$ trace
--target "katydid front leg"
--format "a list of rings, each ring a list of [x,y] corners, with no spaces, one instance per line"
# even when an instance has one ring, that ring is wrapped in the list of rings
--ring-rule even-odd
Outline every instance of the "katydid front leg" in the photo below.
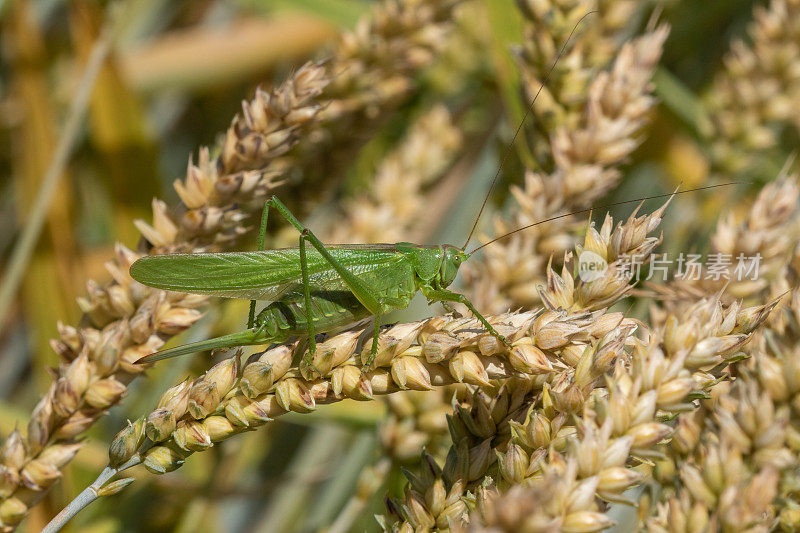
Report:
[[[303,287],[306,304],[306,315],[309,333],[309,359],[315,354],[315,343],[313,331],[312,315],[310,305],[310,289],[305,248],[305,243],[309,242],[332,267],[345,282],[352,293],[367,310],[377,317],[386,313],[389,309],[377,295],[378,291],[373,287],[359,278],[335,259],[320,240],[309,230],[301,224],[291,212],[277,197],[273,196],[265,203],[265,212],[270,205],[276,208],[281,215],[301,233],[299,246],[301,265],[301,272],[303,276]],[[377,343],[375,339],[368,360],[370,365],[375,358],[377,353]]]
[[[460,303],[466,306],[470,311],[484,326],[489,333],[510,349],[513,347],[503,336],[499,334],[487,320],[477,311],[473,305],[464,295],[445,289],[435,289],[431,287],[422,286],[421,291],[426,298],[431,301],[450,302]]]

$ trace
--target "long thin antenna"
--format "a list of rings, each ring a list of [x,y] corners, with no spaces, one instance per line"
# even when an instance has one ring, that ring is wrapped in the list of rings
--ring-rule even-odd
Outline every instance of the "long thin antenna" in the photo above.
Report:
[[[471,239],[477,227],[483,211],[489,199],[492,190],[497,181],[507,159],[528,117],[533,111],[534,105],[567,47],[575,31],[582,21],[588,16],[597,12],[596,9],[588,12],[578,20],[564,43],[531,102],[527,108],[525,113],[504,153],[495,175],[466,241],[461,250],[465,250]]]
[[[610,203],[552,217],[521,227],[491,240],[485,243],[468,253],[468,257],[479,250],[491,244],[514,234],[536,226],[542,224],[563,218],[584,213],[588,213],[596,209],[603,209],[632,203],[641,202],[648,200],[668,197],[672,197],[676,195],[712,189],[729,186],[745,184],[749,182],[730,182],[726,183],[707,186],[657,195],[642,197],[634,199]]]

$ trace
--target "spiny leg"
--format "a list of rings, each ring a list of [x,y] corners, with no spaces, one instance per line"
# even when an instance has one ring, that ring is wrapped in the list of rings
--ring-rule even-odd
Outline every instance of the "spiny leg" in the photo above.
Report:
[[[387,309],[376,294],[375,289],[355,275],[332,256],[323,243],[309,230],[303,226],[280,200],[273,196],[269,201],[298,231],[305,234],[308,241],[333,268],[364,307],[374,315],[386,313]]]
[[[441,304],[445,311],[455,316],[461,316],[458,312],[454,306],[450,305],[450,303],[445,301],[440,301]]]
[[[503,336],[499,334],[487,320],[477,311],[473,305],[464,295],[445,289],[437,289],[421,287],[422,294],[431,301],[452,302],[460,303],[466,306],[475,317],[482,323],[489,333],[510,349],[512,346]]]
[[[259,234],[257,242],[257,251],[263,251],[264,247],[270,201],[269,199],[265,201],[261,217]],[[250,303],[248,321],[248,328],[254,328],[255,317],[256,300],[251,300]]]
[[[261,344],[272,341],[274,338],[269,335],[266,330],[266,323],[262,325],[242,331],[214,338],[178,346],[172,348],[164,349],[146,356],[136,361],[137,364],[150,363],[161,360],[206,350]]]

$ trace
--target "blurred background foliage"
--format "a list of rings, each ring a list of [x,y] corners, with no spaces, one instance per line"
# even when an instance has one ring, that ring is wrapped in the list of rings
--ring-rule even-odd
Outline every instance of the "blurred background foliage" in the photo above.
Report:
[[[104,31],[110,33],[111,49],[98,74],[71,159],[62,174],[43,229],[0,334],[0,431],[4,436],[26,421],[30,410],[51,380],[48,368],[58,363],[49,345],[58,321],[76,323],[81,315],[75,299],[84,293],[86,279],[107,279],[103,264],[112,254],[115,239],[135,248],[139,236],[130,221],[147,215],[152,197],[177,201],[171,186],[199,145],[212,145],[257,85],[268,88],[310,59],[324,58],[326,49],[340,32],[353,29],[372,4],[365,0],[120,0],[114,4],[83,0],[0,0],[0,256],[7,259],[28,219],[43,176],[61,134],[64,118],[93,47]],[[259,431],[242,435],[189,460],[183,469],[166,476],[135,473],[140,480],[120,495],[96,503],[69,526],[75,531],[315,531],[332,522],[348,500],[363,468],[374,463],[378,452],[377,424],[387,415],[387,404],[344,402],[306,416],[289,415]],[[511,46],[524,40],[519,11],[512,0],[485,0],[467,10],[457,26],[469,45],[450,48],[418,76],[414,94],[361,138],[356,126],[352,145],[322,159],[301,178],[291,173],[280,197],[314,220],[326,220],[323,199],[345,198],[368,186],[379,164],[419,115],[439,101],[447,104],[472,156],[459,160],[456,186],[443,189],[447,207],[417,240],[460,239],[475,216],[503,146],[524,111]],[[672,27],[655,80],[658,105],[648,137],[636,153],[611,201],[672,190],[679,183],[702,187],[715,170],[704,147],[709,121],[697,97],[711,85],[732,39],[743,38],[755,4],[749,0],[706,1],[645,2],[630,23],[631,33],[637,33],[654,13]],[[121,404],[88,432],[85,445],[58,485],[24,523],[21,530],[36,530],[88,483],[107,462],[107,443],[125,422],[152,407],[163,390],[185,375],[198,373],[209,365],[203,358],[185,358],[152,371],[148,380],[137,381]],[[699,227],[712,228],[726,195],[681,198],[666,222],[668,246],[681,246]],[[773,179],[797,143],[797,131],[787,127],[746,178],[757,183]],[[214,309],[190,335],[197,338],[240,327],[246,312],[244,303],[232,302]],[[382,495],[399,491],[404,482],[398,466],[417,460],[418,454],[393,462],[387,484],[353,523],[352,530],[378,529],[371,514],[383,510]],[[521,164],[534,148],[522,139],[491,198],[496,207],[506,203],[509,184],[522,182]]]

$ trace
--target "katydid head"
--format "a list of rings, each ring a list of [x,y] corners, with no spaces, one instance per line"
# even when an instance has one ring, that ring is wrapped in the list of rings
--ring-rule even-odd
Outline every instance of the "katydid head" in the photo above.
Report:
[[[439,269],[439,282],[441,287],[448,287],[454,280],[462,263],[467,260],[468,256],[462,249],[452,245],[445,245],[441,248],[443,253]]]

